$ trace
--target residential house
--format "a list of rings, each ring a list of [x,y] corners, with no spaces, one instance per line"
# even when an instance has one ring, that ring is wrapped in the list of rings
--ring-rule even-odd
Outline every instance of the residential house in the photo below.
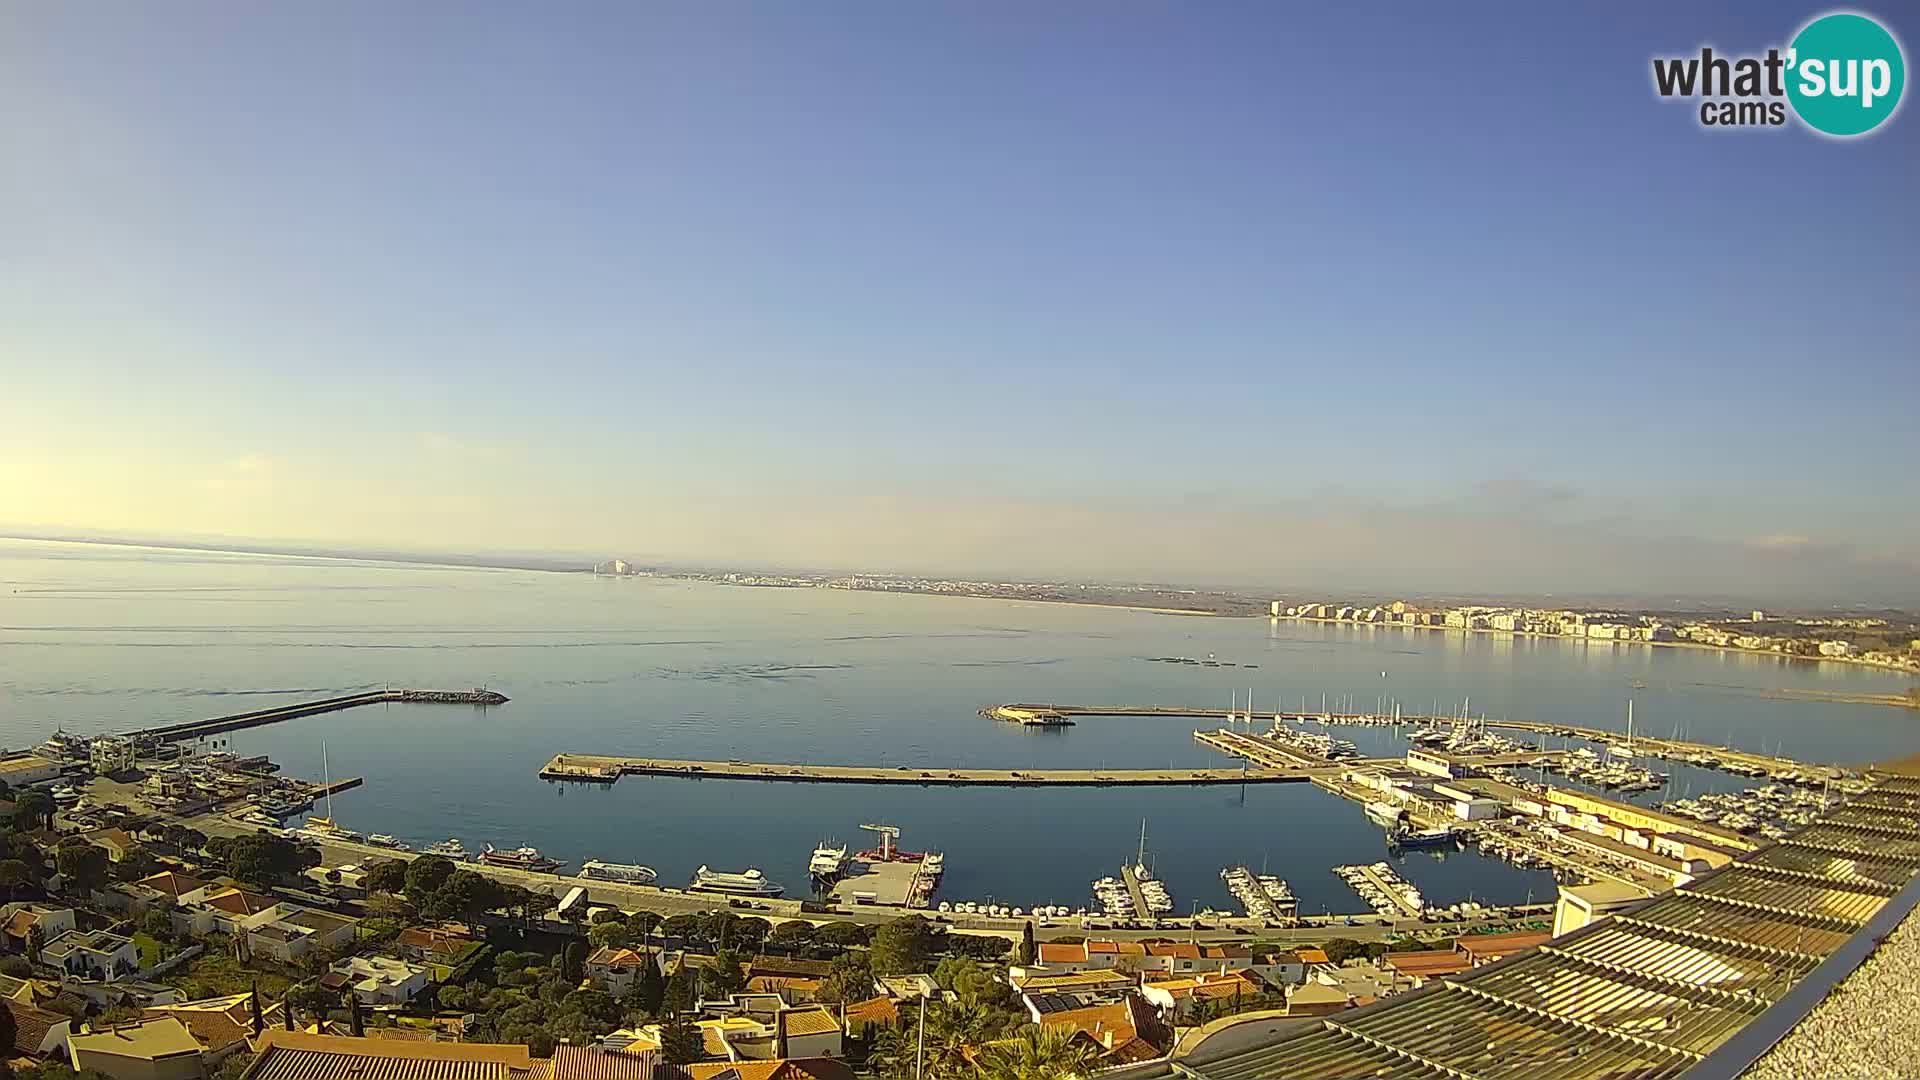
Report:
[[[1115,1065],[1159,1057],[1171,1041],[1171,1034],[1153,1009],[1141,996],[1130,994],[1120,1001],[1082,1009],[1047,1014],[1045,1025],[1071,1027],[1082,1033],[1100,1048],[1103,1058]]]
[[[337,990],[350,989],[364,1005],[403,1004],[411,1000],[426,988],[430,981],[428,968],[412,962],[379,956],[367,957],[354,956],[343,959],[333,964],[321,981],[321,985]]]
[[[624,999],[641,976],[646,966],[654,962],[648,955],[632,949],[603,947],[598,949],[586,959],[584,966],[585,977],[597,988],[605,991],[617,998]]]
[[[676,1066],[664,1066],[657,1076],[660,1080],[854,1080],[854,1071],[843,1062],[829,1058],[775,1060],[754,1062],[710,1062]]]
[[[403,957],[429,964],[458,965],[480,943],[466,926],[456,923],[449,923],[435,926],[416,926],[405,929],[394,939],[393,946]]]
[[[882,993],[899,1001],[913,1000],[925,997],[937,997],[941,990],[930,974],[919,973],[906,975],[881,977],[875,980],[876,988]]]
[[[34,1005],[38,997],[35,986],[32,980],[0,974],[0,997]]]
[[[181,904],[171,913],[176,931],[198,939],[216,933],[238,936],[245,932],[247,921],[277,908],[281,903],[273,897],[234,888],[208,888],[190,900],[183,897]]]
[[[734,1062],[779,1060],[792,1057],[838,1057],[844,1055],[844,1031],[837,1016],[824,1006],[796,1008],[779,1007],[771,1016],[744,1012],[697,1021],[707,1056]],[[750,1008],[749,995],[736,995],[726,1007]],[[660,1035],[658,1025],[650,1025],[641,1031],[657,1043]]]
[[[1195,1012],[1220,1002],[1246,1001],[1265,993],[1267,988],[1257,977],[1247,973],[1212,974],[1203,972],[1198,975],[1144,982],[1140,988],[1141,996],[1150,1004],[1160,1009],[1163,1015],[1177,1022],[1189,1019]]]
[[[83,834],[83,838],[89,843],[106,851],[110,862],[119,862],[131,851],[141,846],[125,829],[107,828]]]
[[[156,1006],[145,1008],[143,1015],[146,1019],[174,1018],[184,1024],[202,1047],[207,1065],[211,1068],[236,1051],[244,1049],[253,1033],[253,994],[243,993]],[[282,1003],[262,1000],[260,1022],[263,1029],[283,1024]]]
[[[71,1065],[76,1070],[95,1070],[115,1080],[202,1080],[207,1074],[203,1048],[184,1024],[171,1016],[111,1026],[105,1030],[72,1036],[67,1043]]]
[[[72,1022],[68,1016],[47,1010],[10,996],[0,1000],[0,1005],[9,1014],[12,1033],[11,1048],[5,1056],[39,1059],[65,1055]]]
[[[292,963],[314,949],[337,951],[350,946],[357,934],[358,920],[323,911],[286,904],[244,921],[247,948],[253,956],[269,956],[281,963]]]
[[[1352,1001],[1345,992],[1322,982],[1310,980],[1287,991],[1286,1013],[1290,1016],[1323,1016],[1342,1011],[1352,1006]]]
[[[76,930],[67,932],[41,946],[40,962],[59,968],[68,976],[113,981],[135,975],[139,970],[138,951],[131,938],[101,930],[82,932]]]
[[[1454,949],[1390,952],[1383,957],[1384,964],[1412,981],[1412,985],[1417,988],[1432,980],[1463,972],[1472,966],[1467,957]]]
[[[220,891],[212,883],[180,872],[168,870],[157,873],[129,884],[127,890],[139,905],[150,906],[157,905],[167,909],[201,900],[210,891]]]
[[[73,908],[34,903],[11,903],[0,908],[0,931],[5,949],[10,952],[26,952],[30,939],[36,938],[41,945],[77,928]]]
[[[884,996],[880,996],[844,1005],[841,1011],[848,1037],[867,1041],[882,1028],[898,1026],[902,1020],[900,1010],[893,1000]]]
[[[626,1049],[610,1050],[602,1046],[577,1046],[562,1044],[555,1047],[551,1061],[553,1080],[652,1080],[660,1064],[658,1047],[648,1047],[643,1044],[630,1044]]]
[[[1475,967],[1490,963],[1515,953],[1546,943],[1553,937],[1552,933],[1544,931],[1523,931],[1506,933],[1462,936],[1456,939],[1455,948]]]
[[[409,1041],[314,1034],[269,1028],[254,1043],[259,1055],[243,1075],[241,1080],[343,1080],[357,1076],[382,1080],[548,1080],[562,1080],[562,1074],[547,1061],[535,1062],[527,1045]],[[590,1075],[568,1076],[564,1080],[598,1080]]]

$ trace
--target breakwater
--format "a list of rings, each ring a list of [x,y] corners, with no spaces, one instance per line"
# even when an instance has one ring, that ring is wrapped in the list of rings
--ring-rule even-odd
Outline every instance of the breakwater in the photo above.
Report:
[[[460,691],[391,688],[197,720],[148,727],[122,733],[127,737],[146,743],[178,742],[223,732],[266,725],[293,719],[375,704],[401,703],[414,704],[463,704],[489,707],[504,704],[509,700],[504,694],[482,688]]]

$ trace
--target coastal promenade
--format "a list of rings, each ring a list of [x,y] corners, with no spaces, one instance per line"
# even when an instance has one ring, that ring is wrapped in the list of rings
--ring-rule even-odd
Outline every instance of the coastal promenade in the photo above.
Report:
[[[681,778],[938,786],[1039,786],[1190,785],[1304,782],[1329,771],[1338,774],[1340,765],[1276,768],[1020,770],[821,765],[628,757],[561,753],[539,770],[542,779],[610,784],[627,775],[651,775]]]

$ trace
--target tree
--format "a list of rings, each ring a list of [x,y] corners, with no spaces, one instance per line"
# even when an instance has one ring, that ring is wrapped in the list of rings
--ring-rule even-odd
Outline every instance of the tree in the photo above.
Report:
[[[293,987],[288,991],[287,998],[290,1008],[296,1007],[317,1017],[323,1018],[341,1003],[338,994],[321,986],[316,982],[309,982]]]
[[[667,984],[656,957],[649,953],[636,981],[633,996],[636,1007],[648,1015],[658,1015],[666,995]]]
[[[119,861],[112,866],[112,873],[117,880],[129,882],[136,881],[151,875],[159,869],[158,859],[142,846],[136,845],[124,851]]]
[[[935,931],[923,916],[907,915],[890,921],[874,932],[870,949],[870,959],[874,973],[882,977],[909,974],[924,970],[928,959],[935,951]]]
[[[842,949],[867,945],[874,934],[867,926],[845,921],[838,921],[826,924],[817,929],[815,936],[820,943]]]
[[[705,1055],[703,1033],[684,1013],[674,1013],[660,1029],[661,1057],[668,1064],[683,1065],[698,1061]]]
[[[418,907],[425,907],[427,898],[435,892],[452,876],[456,869],[452,861],[442,856],[426,855],[415,859],[407,865],[404,875],[404,890],[410,900]]]
[[[997,1014],[992,1011],[921,999],[920,1006],[925,1014],[924,1076],[930,1080],[974,1080],[978,1075],[972,1059],[982,1047],[1002,1036],[1015,1018],[1010,1014]],[[902,1027],[885,1030],[876,1042],[873,1059],[885,1075],[902,1080],[915,1076],[919,1014],[903,1015]]]
[[[692,1008],[697,993],[696,986],[696,971],[683,961],[672,977],[666,982],[661,1008],[673,1013],[682,1012]]]
[[[983,1080],[1081,1080],[1100,1067],[1100,1049],[1089,1040],[1080,1037],[1077,1029],[1069,1025],[1027,1025],[1012,1038],[996,1042],[986,1047],[980,1057],[979,1070]]]
[[[804,920],[788,920],[773,927],[765,940],[766,946],[788,952],[803,951],[813,944],[816,939],[815,928],[813,924]]]
[[[464,1010],[468,1004],[468,991],[458,985],[449,984],[439,987],[436,993],[437,1001],[441,1009],[456,1012]]]
[[[647,911],[638,911],[628,917],[628,925],[633,935],[643,942],[648,941],[660,925],[662,921],[662,916],[655,912]]]
[[[62,843],[56,851],[56,867],[69,889],[82,895],[89,895],[109,879],[109,863],[106,850],[74,837]]]
[[[16,830],[28,832],[50,827],[56,806],[48,793],[37,789],[29,789],[22,792],[16,800],[13,815],[13,823]]]
[[[395,859],[379,863],[367,872],[364,883],[369,892],[395,895],[403,892],[406,885],[408,862]]]
[[[19,859],[10,858],[0,861],[0,889],[4,889],[8,900],[12,900],[22,888],[30,884],[36,884],[38,876],[27,862]]]
[[[589,941],[597,948],[625,948],[630,940],[631,932],[626,924],[621,921],[596,922],[589,930]]]
[[[560,959],[563,978],[570,984],[577,984],[583,976],[585,950],[578,941],[567,943]]]
[[[849,950],[835,957],[830,970],[816,994],[817,1000],[830,1003],[850,1003],[865,1000],[873,996],[874,986],[873,977],[867,954]]]
[[[970,957],[950,957],[941,960],[934,969],[933,978],[941,989],[951,992],[962,1005],[968,1007],[980,1007],[1011,1012],[1013,995],[1010,987],[995,977],[992,972]]]
[[[746,980],[741,959],[729,949],[719,949],[701,973],[700,980],[703,997],[710,1000],[723,999],[745,988]]]
[[[148,935],[162,942],[170,942],[174,940],[175,932],[169,908],[156,904],[148,909],[142,921],[142,927]]]
[[[1336,938],[1324,942],[1321,947],[1326,953],[1330,962],[1336,965],[1344,964],[1347,960],[1370,955],[1371,951],[1368,945],[1351,939]]]
[[[1028,920],[1023,924],[1022,933],[1022,939],[1018,954],[1018,963],[1023,966],[1032,965],[1035,961],[1037,953],[1034,924],[1032,920]]]
[[[231,875],[245,882],[259,886],[271,885],[292,877],[308,867],[318,865],[320,856],[317,848],[297,844],[282,837],[257,833],[236,837],[224,844],[209,840],[209,851],[218,846]]]

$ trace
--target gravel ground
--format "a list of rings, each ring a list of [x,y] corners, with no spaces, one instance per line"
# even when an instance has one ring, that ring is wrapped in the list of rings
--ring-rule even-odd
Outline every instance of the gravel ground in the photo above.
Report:
[[[1874,1080],[1920,1077],[1920,916],[1911,913],[1856,970],[1843,980],[1807,1017],[1742,1075],[1743,1080],[1842,1080],[1847,1077]]]

